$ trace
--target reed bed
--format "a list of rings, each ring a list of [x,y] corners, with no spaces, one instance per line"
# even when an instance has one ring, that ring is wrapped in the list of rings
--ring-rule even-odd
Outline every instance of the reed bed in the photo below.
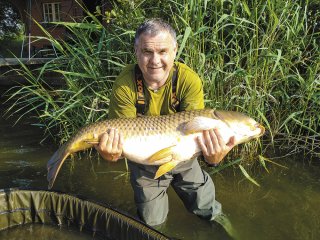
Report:
[[[244,112],[266,125],[267,133],[261,142],[255,141],[237,150],[248,155],[266,154],[268,146],[284,147],[293,153],[301,152],[318,156],[320,152],[320,73],[320,39],[319,32],[320,16],[318,3],[306,1],[262,0],[249,1],[229,0],[212,1],[200,0],[136,1],[121,0],[114,3],[112,11],[103,12],[98,8],[95,13],[87,12],[88,16],[82,23],[69,23],[65,22],[53,23],[65,26],[70,32],[69,38],[64,41],[56,41],[47,31],[45,38],[54,45],[59,54],[58,58],[33,72],[22,64],[22,70],[15,70],[29,81],[27,85],[14,87],[8,93],[14,104],[8,110],[8,114],[18,114],[22,117],[32,112],[39,124],[45,128],[47,137],[51,137],[60,142],[66,141],[77,129],[85,124],[106,118],[108,113],[109,95],[115,78],[125,64],[135,62],[133,51],[134,31],[145,18],[160,17],[171,23],[177,31],[179,46],[177,60],[184,62],[194,69],[201,77],[204,83],[206,106]],[[63,75],[65,84],[62,88],[51,87],[44,81],[44,73],[52,71]]]

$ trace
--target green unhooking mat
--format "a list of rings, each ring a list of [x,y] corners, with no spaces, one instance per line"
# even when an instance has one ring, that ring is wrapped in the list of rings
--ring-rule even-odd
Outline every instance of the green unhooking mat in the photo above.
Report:
[[[165,240],[169,238],[138,220],[109,207],[72,196],[67,194],[50,191],[14,189],[4,189],[0,191],[0,230],[19,225],[31,223],[37,223],[63,225],[69,226],[72,225],[77,227],[80,231],[84,230],[92,232],[94,236],[104,237],[110,239],[125,240],[129,239],[136,240]]]

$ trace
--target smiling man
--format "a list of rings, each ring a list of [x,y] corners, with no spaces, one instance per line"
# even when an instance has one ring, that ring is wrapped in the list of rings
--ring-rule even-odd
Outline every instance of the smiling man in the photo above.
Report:
[[[135,52],[138,64],[133,64],[126,66],[117,78],[113,86],[112,95],[110,99],[109,118],[135,117],[139,114],[150,115],[164,115],[187,110],[200,109],[204,108],[204,100],[202,82],[198,75],[186,65],[175,61],[178,46],[174,29],[168,24],[160,19],[152,19],[146,21],[137,29],[135,39]],[[172,170],[158,179],[153,179],[159,166],[142,165],[129,161],[130,176],[139,217],[149,225],[159,225],[165,221],[169,210],[167,188],[171,185],[182,200],[189,211],[204,219],[215,220],[221,215],[221,204],[215,200],[215,189],[212,180],[208,174],[200,168],[198,161],[194,159],[180,164]],[[204,140],[198,139],[205,161],[210,164],[218,164],[234,146],[234,137],[226,144],[221,137],[219,132],[215,130],[203,131]],[[123,142],[122,134],[116,129],[111,129],[102,136],[96,148],[104,159],[111,161],[116,161],[121,157]]]
[[[177,45],[171,35],[166,32],[160,32],[154,36],[147,33],[143,33],[136,41],[135,46],[135,51],[139,67],[143,75],[145,81],[148,87],[153,90],[157,90],[164,85],[174,64],[174,60],[177,52]]]

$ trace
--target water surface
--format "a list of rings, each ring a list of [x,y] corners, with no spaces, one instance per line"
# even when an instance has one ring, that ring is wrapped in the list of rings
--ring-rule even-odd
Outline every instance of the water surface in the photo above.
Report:
[[[320,166],[309,164],[307,160],[289,158],[276,161],[288,167],[284,168],[268,164],[269,173],[257,166],[251,173],[262,187],[258,187],[247,181],[239,170],[230,168],[212,176],[215,183],[217,198],[223,205],[223,210],[230,219],[237,234],[237,239],[245,240],[256,239],[262,240],[266,239],[301,239],[305,240],[318,239],[320,235],[320,210],[319,206],[320,198]],[[38,144],[42,138],[42,130],[25,121],[13,127],[13,121],[0,118],[0,188],[25,187],[46,189],[47,185],[46,174],[46,163],[57,147]],[[135,216],[136,212],[133,200],[133,193],[125,169],[124,160],[117,163],[109,163],[98,159],[94,153],[90,157],[84,156],[73,160],[68,159],[61,169],[53,189],[88,198],[100,202],[106,203],[122,211]],[[170,212],[166,223],[158,229],[167,235],[180,239],[222,239],[224,235],[220,230],[186,211],[182,203],[172,189],[169,189]]]
[[[83,240],[89,240],[94,238],[88,233],[80,232],[75,228],[59,227],[51,225],[43,224],[28,224],[24,225],[18,226],[6,230],[0,231],[0,239],[13,240],[30,240],[34,239],[39,240],[68,240],[72,239]]]

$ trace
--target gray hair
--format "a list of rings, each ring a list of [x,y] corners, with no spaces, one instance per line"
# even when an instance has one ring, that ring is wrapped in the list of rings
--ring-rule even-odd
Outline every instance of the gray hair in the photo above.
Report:
[[[177,43],[176,34],[175,30],[173,29],[171,25],[159,18],[153,18],[147,20],[140,25],[136,31],[134,43],[137,45],[139,40],[140,35],[144,34],[148,34],[152,36],[156,36],[158,34],[163,31],[165,31],[169,33],[173,39],[175,44]]]

